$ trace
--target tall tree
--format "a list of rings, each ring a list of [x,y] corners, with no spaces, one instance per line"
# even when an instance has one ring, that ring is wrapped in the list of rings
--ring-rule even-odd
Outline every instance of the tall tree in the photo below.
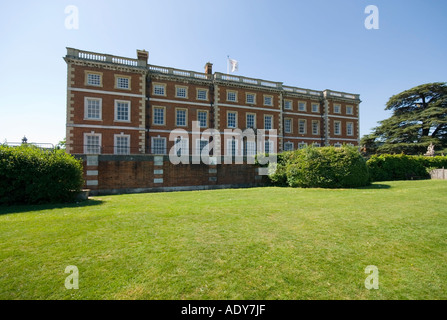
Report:
[[[379,122],[379,126],[375,128],[373,132],[369,137],[375,137],[374,141],[378,153],[393,153],[420,154],[425,153],[429,144],[432,143],[438,151],[447,148],[447,83],[436,82],[421,85],[392,96],[387,103],[385,109],[393,112],[392,116],[385,120]]]

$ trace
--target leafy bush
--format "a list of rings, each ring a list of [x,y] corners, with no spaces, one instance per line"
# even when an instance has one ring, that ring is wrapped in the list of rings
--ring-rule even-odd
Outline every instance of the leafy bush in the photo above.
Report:
[[[0,146],[0,204],[14,204],[19,203],[28,204],[32,204],[52,202],[64,202],[73,200],[77,193],[81,190],[83,183],[83,172],[81,162],[75,159],[70,155],[61,150],[55,150],[47,151],[34,147],[26,146],[14,147]]]
[[[409,180],[410,179],[422,179],[429,178],[429,171],[434,168],[438,168],[447,167],[447,157],[439,156],[434,157],[418,156],[414,156],[402,154],[383,154],[381,155],[373,155],[367,162],[368,167],[373,181]]]
[[[343,146],[342,148],[328,147],[322,147],[318,148],[310,146],[304,149],[283,153],[281,158],[278,160],[277,171],[269,176],[273,184],[280,186],[303,187],[345,188],[365,186],[370,184],[370,180],[367,166],[365,160],[358,151],[356,147]]]

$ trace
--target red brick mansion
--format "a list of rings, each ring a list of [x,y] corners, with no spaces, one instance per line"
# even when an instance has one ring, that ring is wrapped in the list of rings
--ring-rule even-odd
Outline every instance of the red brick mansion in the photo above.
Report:
[[[225,130],[233,129],[276,130],[274,139],[268,140],[261,147],[249,141],[241,140],[236,144],[232,138],[229,147],[235,155],[248,156],[260,152],[292,150],[311,144],[318,146],[339,146],[343,144],[359,145],[359,95],[329,90],[321,91],[288,86],[278,82],[213,72],[211,63],[206,63],[204,73],[148,64],[149,56],[147,51],[137,50],[137,59],[67,48],[67,53],[64,59],[67,64],[67,103],[66,140],[67,152],[87,159],[94,159],[86,169],[87,186],[93,189],[116,190],[145,188],[177,186],[187,186],[188,182],[181,183],[177,181],[168,183],[163,169],[155,169],[145,178],[152,183],[140,183],[134,182],[141,178],[141,172],[133,183],[122,183],[129,179],[121,175],[112,179],[113,173],[108,171],[103,174],[99,172],[100,162],[131,161],[129,157],[140,155],[152,156],[152,164],[167,155],[177,141],[170,139],[170,133],[177,128],[192,134],[194,122],[200,130],[212,129],[223,134],[224,138],[219,144],[228,145],[224,134]],[[216,168],[206,168],[208,174],[199,182],[190,181],[189,185],[230,184],[234,181],[208,173],[220,170]],[[185,140],[187,151],[192,155],[206,148],[209,141],[200,137]],[[235,178],[235,183],[250,184],[261,179],[239,181]],[[127,158],[106,158],[113,155]]]

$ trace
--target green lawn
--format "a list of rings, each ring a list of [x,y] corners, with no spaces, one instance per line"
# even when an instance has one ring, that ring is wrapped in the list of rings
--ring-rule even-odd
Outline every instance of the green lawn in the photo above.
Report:
[[[318,189],[262,188],[143,194],[97,197],[82,203],[69,205],[0,207],[0,299],[447,299],[447,181],[379,182],[368,188],[336,190]],[[377,266],[379,273],[379,290],[366,290],[365,285],[365,268],[369,265]],[[65,267],[75,265],[79,270],[79,290],[65,289]]]

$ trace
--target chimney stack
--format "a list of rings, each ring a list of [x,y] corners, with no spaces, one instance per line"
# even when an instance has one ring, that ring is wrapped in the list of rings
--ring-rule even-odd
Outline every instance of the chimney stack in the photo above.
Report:
[[[205,66],[205,74],[212,75],[212,66],[213,64],[209,62],[207,62]]]
[[[137,50],[137,56],[138,60],[140,60],[144,62],[144,65],[146,65],[148,61],[149,55],[148,51],[144,50]]]

